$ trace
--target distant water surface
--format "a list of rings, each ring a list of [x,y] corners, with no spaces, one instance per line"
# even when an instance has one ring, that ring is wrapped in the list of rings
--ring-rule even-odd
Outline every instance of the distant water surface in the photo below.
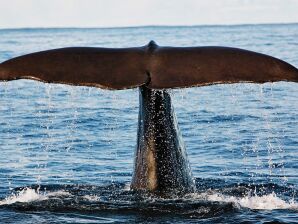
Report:
[[[133,158],[136,141],[138,106],[138,90],[107,91],[95,88],[48,84],[27,80],[19,80],[0,84],[0,223],[177,223],[297,223],[298,217],[298,102],[298,84],[282,82],[276,83],[219,85],[171,91],[176,112],[187,150],[198,191],[182,198],[162,199],[134,193],[129,190],[133,167]],[[94,29],[6,29],[0,30],[0,62],[10,58],[32,52],[54,48],[73,46],[112,47],[129,47],[146,45],[150,40],[154,40],[160,45],[183,46],[219,45],[243,48],[271,55],[282,59],[298,67],[298,24],[275,25],[207,26],[181,27],[149,27]]]

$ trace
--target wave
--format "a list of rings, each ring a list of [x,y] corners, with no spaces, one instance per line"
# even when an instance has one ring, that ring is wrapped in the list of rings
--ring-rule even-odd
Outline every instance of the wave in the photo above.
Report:
[[[42,193],[37,189],[38,190],[28,187],[26,187],[20,191],[9,196],[2,200],[0,200],[0,206],[3,205],[7,205],[19,202],[23,203],[27,203],[37,201],[41,201],[46,200],[52,197],[59,196],[68,196],[69,194],[68,192],[61,190],[54,192]]]
[[[27,210],[66,210],[88,210],[96,211],[111,210],[128,211],[147,210],[147,211],[159,209],[160,212],[173,211],[193,212],[212,211],[216,210],[219,211],[239,209],[266,210],[278,210],[282,209],[298,211],[298,204],[294,198],[283,198],[274,192],[259,195],[255,192],[240,196],[236,196],[223,193],[216,190],[206,190],[203,192],[192,193],[180,198],[172,198],[166,199],[155,197],[151,195],[141,195],[128,189],[127,185],[119,185],[102,187],[92,186],[79,186],[75,185],[63,186],[59,186],[26,187],[18,190],[0,201],[0,206],[13,207],[14,209]]]
[[[241,208],[247,208],[255,210],[271,210],[280,209],[297,210],[298,212],[298,203],[295,202],[294,199],[287,201],[279,197],[273,192],[272,193],[265,195],[260,196],[256,195],[251,195],[242,197],[238,197],[225,195],[219,193],[205,194],[197,194],[199,195],[194,194],[193,197],[194,199],[198,199],[202,198],[208,201],[215,202],[233,203],[236,207]]]

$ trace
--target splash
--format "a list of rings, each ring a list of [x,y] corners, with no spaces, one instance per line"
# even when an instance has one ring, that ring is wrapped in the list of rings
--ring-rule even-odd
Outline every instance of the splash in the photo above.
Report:
[[[7,205],[19,202],[23,203],[27,203],[35,201],[41,201],[49,199],[49,197],[65,196],[69,195],[69,193],[65,191],[62,190],[54,192],[44,193],[39,192],[39,189],[25,188],[20,191],[16,193],[9,196],[3,200],[0,200],[0,206],[3,205]]]
[[[242,208],[247,208],[257,210],[267,210],[284,209],[297,210],[298,212],[298,203],[293,199],[287,201],[280,198],[273,192],[272,193],[265,195],[260,196],[256,195],[250,195],[243,197],[238,197],[225,195],[218,193],[213,193],[209,194],[205,193],[199,194],[193,194],[191,197],[193,198],[207,200],[205,201],[217,202],[232,203],[237,206],[235,207]]]
[[[0,205],[12,204],[18,202],[30,202],[38,200],[46,200],[47,198],[46,196],[39,194],[37,190],[29,188],[25,188],[19,192],[8,197],[3,200],[0,201]]]
[[[232,203],[237,209],[246,208],[256,210],[271,210],[282,209],[293,210],[298,211],[298,203],[294,199],[288,200],[288,201],[277,196],[274,192],[265,195],[259,196],[255,193],[242,197],[231,196],[216,192],[211,191],[211,192],[198,193],[188,194],[182,199],[185,203],[186,206],[189,202],[193,203],[208,202]],[[75,201],[80,204],[80,197],[83,201],[87,201],[94,205],[94,204],[101,203],[102,199],[100,195],[99,195],[94,192],[91,194],[85,193],[79,196],[80,195],[73,194],[68,191],[62,189],[54,191],[42,191],[38,188],[34,189],[27,187],[18,192],[11,195],[0,201],[0,205],[8,205],[20,202],[21,203],[25,203],[45,201],[56,198],[63,200],[76,199]],[[149,201],[147,197],[147,202],[142,201],[150,204],[156,202],[160,203],[161,201],[166,207],[167,203],[171,203],[176,200],[179,200],[181,203],[181,198],[173,199],[164,199],[150,198]],[[125,204],[134,199],[125,197],[124,201],[120,200],[113,201],[112,198],[110,202],[112,205],[114,201],[117,205],[120,202]]]

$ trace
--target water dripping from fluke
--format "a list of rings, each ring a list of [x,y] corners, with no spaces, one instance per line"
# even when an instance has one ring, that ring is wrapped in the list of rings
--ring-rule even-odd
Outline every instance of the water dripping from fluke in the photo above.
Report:
[[[298,82],[298,70],[293,66],[279,59],[266,55],[241,49],[225,47],[160,47],[152,40],[147,46],[133,48],[90,48],[80,47],[56,49],[34,53],[11,59],[0,64],[0,80],[32,79],[44,82],[88,86],[117,90],[138,87],[140,92],[139,117],[134,168],[131,189],[135,191],[143,191],[167,198],[195,193],[196,189],[191,172],[186,152],[175,116],[170,96],[167,91],[168,88],[178,88],[244,82],[262,83],[266,82],[289,81]],[[25,200],[28,194],[32,197],[38,197],[35,193],[27,189],[11,200],[17,202],[17,198]],[[273,199],[277,197],[270,195]]]

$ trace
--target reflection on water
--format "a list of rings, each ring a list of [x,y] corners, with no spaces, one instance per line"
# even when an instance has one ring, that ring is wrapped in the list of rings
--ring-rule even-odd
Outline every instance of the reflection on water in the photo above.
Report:
[[[45,84],[32,81],[19,80],[0,84],[0,182],[0,222],[17,223],[48,222],[53,223],[174,222],[187,223],[191,222],[230,223],[276,221],[290,223],[297,220],[297,186],[298,182],[297,167],[298,123],[297,84],[283,82],[263,85],[247,84],[220,85],[172,91],[173,102],[182,134],[186,145],[193,173],[196,178],[198,192],[179,198],[163,199],[130,191],[129,186],[133,168],[133,157],[136,139],[138,108],[138,90],[109,91],[92,88]],[[188,46],[193,45],[224,45],[244,48],[270,54],[279,57],[298,67],[298,25],[263,26],[187,27],[177,28],[156,27],[116,29],[0,30],[1,61],[21,54],[44,49],[66,46],[103,46],[112,47],[144,45],[152,38],[162,45]]]

